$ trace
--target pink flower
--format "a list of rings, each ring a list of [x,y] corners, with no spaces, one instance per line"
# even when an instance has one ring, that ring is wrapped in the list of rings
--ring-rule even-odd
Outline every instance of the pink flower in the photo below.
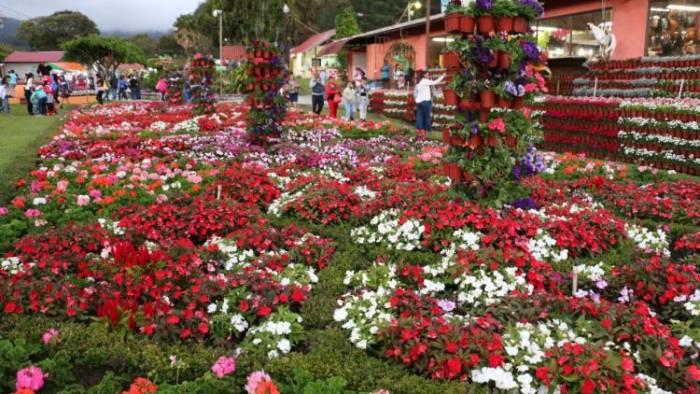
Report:
[[[100,190],[96,189],[94,189],[89,191],[89,196],[94,199],[100,199],[102,195]]]
[[[218,377],[216,378],[222,378],[234,372],[235,372],[236,366],[235,359],[231,357],[221,356],[214,364],[211,368],[212,372]]]
[[[4,207],[0,207],[0,216],[3,216],[9,213],[8,208]]]
[[[44,385],[44,378],[45,376],[42,370],[38,367],[34,367],[30,367],[24,368],[17,371],[16,380],[16,388],[18,391],[22,389],[28,389],[36,391],[40,390]]]
[[[76,203],[80,206],[84,206],[90,203],[90,197],[86,195],[79,195],[78,194]]]
[[[62,193],[66,191],[69,185],[69,181],[66,180],[62,180],[57,183],[56,190],[57,192]]]
[[[538,87],[536,84],[532,83],[529,83],[524,86],[526,93],[529,93],[537,91]]]
[[[27,209],[25,212],[25,217],[30,218],[38,217],[42,214],[41,213],[39,210],[35,209]]]
[[[246,382],[245,389],[248,394],[255,394],[257,388],[261,383],[268,382],[272,381],[271,377],[263,371],[255,371],[250,374],[247,379],[247,384]]]
[[[168,201],[168,199],[167,195],[163,194],[159,194],[157,197],[156,201],[159,203],[164,203]]]
[[[491,130],[496,130],[500,132],[501,134],[505,133],[506,129],[506,127],[505,123],[501,117],[494,119],[489,123],[488,128]]]
[[[42,336],[42,341],[45,345],[49,345],[51,343],[52,339],[58,336],[58,330],[54,328],[49,328]]]

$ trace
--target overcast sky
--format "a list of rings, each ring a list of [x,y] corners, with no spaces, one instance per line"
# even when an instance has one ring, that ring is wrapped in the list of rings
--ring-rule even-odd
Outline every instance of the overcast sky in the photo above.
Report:
[[[48,15],[56,11],[67,10],[80,11],[95,21],[101,31],[119,30],[134,31],[167,30],[172,27],[174,22],[179,15],[192,12],[202,0],[0,0],[0,13],[5,16],[20,19]]]

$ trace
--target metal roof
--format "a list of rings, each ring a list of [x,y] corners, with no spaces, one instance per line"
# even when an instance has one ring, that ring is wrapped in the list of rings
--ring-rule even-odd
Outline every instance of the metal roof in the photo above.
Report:
[[[57,62],[61,61],[64,55],[64,51],[15,51],[8,55],[5,59],[5,63],[38,63]]]
[[[299,45],[295,47],[290,50],[290,54],[296,54],[305,52],[318,46],[330,40],[335,34],[335,28],[321,33],[316,34],[310,37]]]

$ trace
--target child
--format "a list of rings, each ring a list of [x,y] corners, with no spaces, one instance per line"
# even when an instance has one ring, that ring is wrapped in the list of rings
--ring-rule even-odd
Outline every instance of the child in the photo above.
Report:
[[[43,85],[43,89],[47,96],[46,99],[46,115],[56,115],[57,113],[55,105],[55,98],[51,84],[45,81]]]
[[[30,99],[34,108],[35,114],[40,115],[46,115],[47,94],[42,85],[38,84],[33,89]]]

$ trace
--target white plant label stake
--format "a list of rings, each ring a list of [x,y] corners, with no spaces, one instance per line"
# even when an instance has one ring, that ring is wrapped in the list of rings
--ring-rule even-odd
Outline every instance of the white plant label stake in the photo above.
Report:
[[[683,91],[685,82],[685,79],[681,79],[679,91],[678,96],[679,99],[682,98]]]

